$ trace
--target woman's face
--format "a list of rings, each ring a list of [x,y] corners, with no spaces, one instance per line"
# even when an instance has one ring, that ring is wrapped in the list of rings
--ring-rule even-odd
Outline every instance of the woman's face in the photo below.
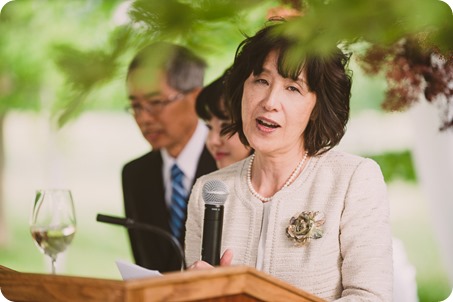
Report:
[[[261,74],[253,75],[253,73],[245,80],[242,99],[242,112],[243,130],[251,147],[257,151],[274,155],[285,154],[289,152],[300,152],[304,146],[303,138],[303,134],[307,125],[316,102],[316,94],[309,91],[304,72],[301,73],[296,81],[289,78],[284,78],[278,73],[277,66],[277,53],[274,51],[269,54],[263,65],[263,70]]]
[[[228,136],[221,136],[220,133],[222,129],[228,122],[228,121],[220,119],[214,116],[210,120],[206,122],[209,129],[209,131],[206,143],[208,149],[211,154],[214,158],[216,162],[217,167],[220,169],[232,164],[245,158],[249,155],[249,149],[244,146],[241,142],[238,135],[234,134],[232,137],[228,138]]]

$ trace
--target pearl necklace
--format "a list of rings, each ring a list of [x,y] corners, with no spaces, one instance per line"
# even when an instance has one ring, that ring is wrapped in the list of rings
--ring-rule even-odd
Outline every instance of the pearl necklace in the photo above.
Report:
[[[283,188],[287,187],[292,184],[292,183],[299,173],[302,167],[306,160],[308,153],[309,152],[305,152],[305,154],[303,158],[296,167],[288,179],[282,187],[273,195],[269,197],[265,197],[259,194],[253,187],[251,180],[251,174],[252,166],[255,158],[255,154],[256,153],[252,154],[249,164],[247,172],[247,181],[248,187],[251,193],[257,198],[263,202],[268,202],[272,200],[273,196],[283,189]]]

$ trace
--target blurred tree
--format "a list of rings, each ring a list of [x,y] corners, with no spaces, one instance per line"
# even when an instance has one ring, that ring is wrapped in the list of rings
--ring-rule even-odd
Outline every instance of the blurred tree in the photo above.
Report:
[[[15,110],[39,111],[49,116],[53,132],[87,109],[106,108],[123,108],[125,99],[123,89],[126,61],[137,49],[150,42],[152,37],[177,41],[186,41],[187,45],[197,47],[203,56],[217,55],[217,59],[227,53],[232,55],[223,62],[231,61],[235,46],[242,38],[233,20],[241,19],[234,14],[239,11],[230,4],[223,7],[212,5],[208,9],[198,8],[196,18],[213,21],[188,32],[188,36],[182,37],[177,30],[171,31],[163,27],[158,30],[152,29],[143,24],[137,25],[140,21],[132,21],[122,9],[132,1],[112,0],[87,0],[70,2],[47,0],[22,0],[9,2],[2,8],[0,16],[0,105],[0,246],[6,242],[6,225],[4,217],[2,194],[2,181],[4,157],[3,126],[5,117],[8,111]],[[255,23],[262,24],[262,15],[270,4],[249,9],[246,24]],[[168,7],[167,16],[172,19],[180,10],[173,11],[174,6],[159,5],[149,1],[143,1],[141,5],[154,10],[160,15]],[[139,16],[143,9],[139,4],[136,8]],[[220,63],[219,68],[228,67]],[[239,3],[239,8],[247,6]]]
[[[252,34],[264,24],[266,12],[272,7],[276,6],[279,2],[274,0],[222,1],[215,0],[191,1],[177,1],[173,0],[161,1],[138,0],[129,2],[127,22],[119,26],[111,32],[109,43],[95,49],[83,51],[78,46],[66,45],[56,48],[55,62],[66,78],[66,91],[71,91],[71,95],[66,95],[67,102],[56,108],[62,110],[58,115],[58,123],[61,127],[68,121],[79,114],[87,101],[86,96],[94,90],[118,76],[124,76],[126,66],[125,57],[132,57],[138,49],[153,41],[159,40],[168,41],[184,45],[193,50],[208,61],[209,65],[217,67],[215,71],[211,70],[215,77],[222,73],[232,61],[236,47],[246,34]],[[80,65],[90,67],[81,69]]]
[[[43,111],[48,114],[54,108],[60,108],[58,97],[58,87],[61,87],[64,80],[62,76],[55,67],[51,54],[52,48],[55,43],[68,43],[75,44],[81,47],[93,44],[100,35],[107,37],[109,32],[117,25],[110,22],[112,11],[120,1],[76,1],[72,2],[52,1],[48,0],[44,1],[23,0],[8,2],[1,11],[0,20],[0,162],[0,246],[6,243],[6,226],[3,208],[3,184],[4,152],[3,129],[5,116],[9,110]]]
[[[23,48],[18,40],[14,39],[16,35],[22,35],[29,30],[33,23],[16,22],[19,20],[29,20],[31,17],[31,10],[22,10],[12,9],[11,5],[4,7],[0,16],[0,90],[0,246],[6,244],[7,240],[7,228],[6,224],[2,198],[3,194],[3,175],[5,155],[3,140],[3,129],[5,116],[8,110],[14,108],[27,108],[31,110],[37,110],[39,105],[35,100],[40,89],[39,68],[40,62],[32,52],[24,56]],[[8,29],[12,27],[15,28],[14,32]]]
[[[381,168],[385,181],[389,183],[395,180],[399,179],[412,182],[416,182],[416,174],[414,168],[412,164],[413,160],[411,152],[408,150],[401,151],[387,152],[383,154],[377,155],[365,155],[365,157],[369,157],[377,162]]]
[[[445,3],[438,0],[382,0],[376,1],[354,0],[332,0],[328,1],[312,0],[250,0],[246,1],[232,0],[169,0],[165,1],[153,0],[134,0],[129,10],[128,34],[136,36],[143,44],[152,40],[169,40],[185,45],[211,57],[218,49],[229,50],[243,39],[237,33],[252,34],[264,24],[263,16],[269,17],[273,14],[283,14],[288,20],[283,29],[286,35],[298,41],[295,51],[307,51],[325,54],[334,46],[341,42],[349,51],[355,52],[363,70],[369,74],[386,74],[387,90],[383,104],[386,110],[404,110],[417,99],[413,97],[423,90],[429,102],[442,96],[447,100],[444,108],[448,110],[453,102],[453,90],[449,88],[448,84],[452,78],[453,28],[453,17],[450,7]],[[60,125],[64,124],[70,116],[78,113],[72,105],[66,108],[60,119]],[[85,78],[69,76],[73,87],[89,88],[76,82]],[[97,54],[96,63],[111,62],[112,58],[109,53],[104,53],[104,60]],[[446,113],[447,119],[443,121],[443,130],[453,125],[451,114]],[[99,78],[95,82],[107,82],[110,73],[98,73]],[[78,104],[83,103],[83,98],[73,98],[71,103]],[[252,13],[261,8],[259,18]],[[66,74],[71,75],[78,70],[69,71],[65,69]],[[83,64],[80,60],[74,66]],[[116,41],[129,41],[129,38]],[[77,95],[83,95],[80,89]]]

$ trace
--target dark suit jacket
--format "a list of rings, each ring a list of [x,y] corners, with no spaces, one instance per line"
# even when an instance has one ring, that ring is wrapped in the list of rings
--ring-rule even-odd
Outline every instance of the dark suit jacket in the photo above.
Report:
[[[162,171],[163,160],[159,151],[153,151],[128,163],[124,167],[122,173],[122,181],[124,201],[126,217],[131,218],[136,221],[158,227],[170,233],[169,219],[170,215],[165,199]],[[162,272],[180,270],[181,264],[177,253],[168,240],[151,232],[131,229],[129,232],[129,237],[134,258],[137,265]],[[205,146],[198,162],[195,180],[201,176],[216,170],[216,165],[214,160]],[[181,244],[183,247],[184,239],[184,234],[181,239]]]

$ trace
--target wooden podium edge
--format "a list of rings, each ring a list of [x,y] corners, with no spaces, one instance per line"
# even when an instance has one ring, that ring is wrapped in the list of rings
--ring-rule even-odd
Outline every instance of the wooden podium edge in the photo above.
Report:
[[[4,296],[8,299],[14,301],[84,301],[88,302],[101,301],[123,302],[138,301],[187,301],[208,300],[213,301],[217,299],[225,301],[224,297],[245,295],[256,301],[309,301],[320,302],[324,300],[253,268],[242,266],[220,267],[209,270],[177,272],[167,273],[162,276],[124,281],[120,280],[103,279],[58,275],[53,275],[17,272],[0,265],[0,287]]]
[[[159,301],[196,301],[202,299],[246,294],[256,299],[264,301],[306,301],[323,302],[324,300],[314,295],[297,288],[276,278],[250,267],[242,266],[233,266],[231,267],[220,267],[208,270],[177,272],[168,273],[161,277],[153,279],[142,279],[125,281],[125,286],[131,291],[145,289],[149,293],[143,292],[145,300],[151,296]]]
[[[12,270],[0,265],[0,288],[2,293],[8,300],[15,301],[51,302],[54,301],[86,301],[88,302],[101,301],[123,302],[125,297],[124,286],[124,281],[74,276],[31,273],[24,273]]]

